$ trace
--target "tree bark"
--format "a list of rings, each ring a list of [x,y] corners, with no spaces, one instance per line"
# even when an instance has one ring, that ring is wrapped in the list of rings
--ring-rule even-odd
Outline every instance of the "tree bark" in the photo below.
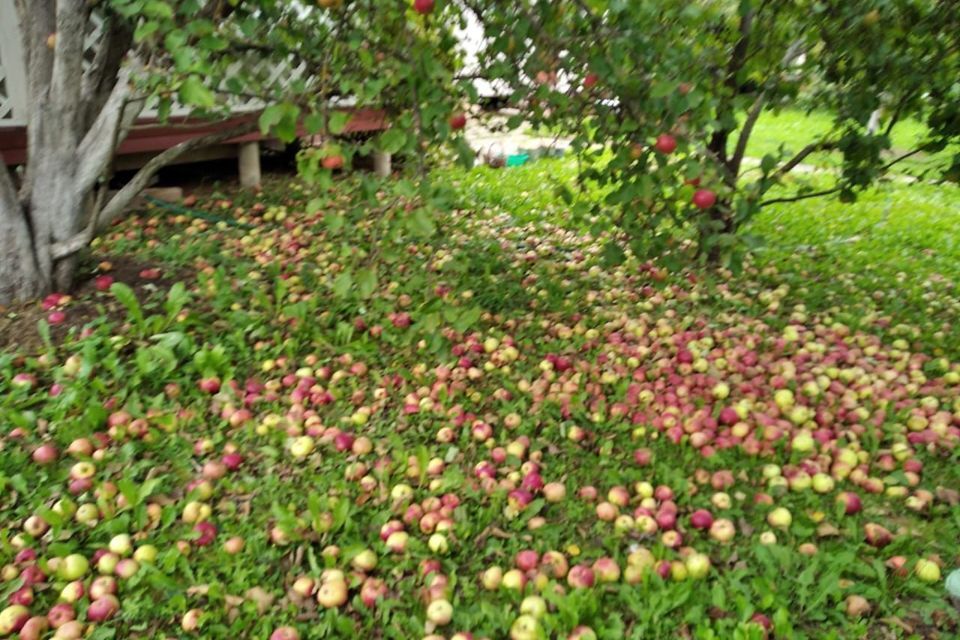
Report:
[[[12,178],[0,153],[0,304],[33,296],[47,288],[47,284],[38,266],[31,236],[31,230],[27,216],[20,204]]]
[[[67,291],[73,282],[78,253],[102,230],[121,215],[158,170],[188,151],[236,137],[257,129],[256,118],[240,126],[191,139],[159,154],[147,163],[126,186],[107,203],[94,196],[101,180],[110,173],[115,153],[143,107],[143,101],[133,97],[132,78],[140,68],[129,52],[133,39],[127,24],[109,22],[89,70],[83,71],[84,36],[93,4],[87,0],[15,0],[25,58],[28,101],[27,160],[18,185],[0,157],[0,304],[41,295],[53,289]]]

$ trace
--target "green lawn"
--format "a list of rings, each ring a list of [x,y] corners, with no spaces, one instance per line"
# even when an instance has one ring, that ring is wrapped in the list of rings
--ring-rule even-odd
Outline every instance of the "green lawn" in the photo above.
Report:
[[[796,109],[785,109],[777,113],[766,112],[758,121],[747,147],[747,157],[760,158],[767,154],[778,155],[782,146],[789,156],[829,133],[833,126],[833,119],[830,114],[820,111],[806,112]],[[905,120],[896,124],[891,133],[891,159],[915,148],[920,141],[924,140],[927,130],[923,124],[913,120]],[[898,171],[915,175],[920,171],[946,168],[951,156],[960,150],[956,145],[942,152],[931,155],[920,154],[898,164]],[[813,154],[806,159],[805,164],[823,167],[838,167],[841,160],[839,152]]]
[[[837,315],[859,325],[865,321],[872,329],[887,333],[898,324],[907,324],[916,329],[895,329],[895,334],[916,332],[930,350],[960,354],[960,303],[955,292],[960,280],[960,187],[949,185],[908,184],[894,181],[882,183],[861,195],[856,203],[844,204],[832,198],[819,198],[769,207],[742,231],[760,237],[763,243],[755,256],[755,268],[776,267],[780,277],[795,286],[790,300],[817,310],[836,309]],[[546,221],[569,227],[568,206],[555,194],[555,184],[576,187],[577,161],[569,158],[541,160],[518,168],[495,169],[483,166],[468,171],[449,169],[437,172],[437,177],[459,187],[463,206],[473,209],[495,208],[506,211],[522,222]],[[768,133],[766,149],[773,149],[780,141],[790,145],[804,128],[796,111],[780,120],[761,122],[756,139]],[[798,174],[793,181],[827,185],[828,177]],[[890,329],[875,324],[873,314],[890,317]],[[812,121],[826,127],[828,119],[815,115]],[[772,122],[789,122],[786,130],[776,129]],[[591,198],[597,194],[589,192],[580,197]],[[759,154],[765,147],[754,147]]]
[[[431,212],[409,183],[342,178],[322,190],[285,176],[257,192],[217,192],[176,211],[151,206],[110,229],[86,257],[84,271],[98,280],[10,313],[25,344],[0,349],[0,596],[11,603],[0,612],[0,635],[34,615],[33,628],[51,618],[78,618],[59,638],[301,638],[583,640],[682,638],[741,640],[958,637],[960,614],[945,599],[945,579],[957,566],[960,416],[959,189],[897,183],[882,185],[851,206],[820,199],[768,208],[747,230],[767,240],[741,274],[695,269],[670,272],[630,257],[619,268],[604,267],[600,240],[573,226],[551,184],[575,181],[575,162],[562,158],[513,169],[437,170],[435,178],[457,189],[460,207]]]

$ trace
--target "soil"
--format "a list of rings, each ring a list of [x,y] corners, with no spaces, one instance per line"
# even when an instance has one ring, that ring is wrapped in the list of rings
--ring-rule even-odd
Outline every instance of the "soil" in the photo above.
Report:
[[[107,272],[114,278],[114,282],[121,282],[131,287],[141,301],[160,293],[164,294],[177,281],[189,281],[191,275],[183,271],[173,271],[167,266],[122,256],[97,256],[101,260],[109,262],[113,266],[107,271],[87,268],[78,276],[76,285],[69,293],[72,299],[62,309],[67,317],[61,324],[49,325],[51,340],[55,346],[62,344],[72,332],[79,333],[85,325],[98,318],[105,317],[111,321],[121,322],[126,317],[126,310],[107,292],[101,292],[96,289],[95,278]],[[38,330],[38,322],[48,316],[51,310],[42,309],[42,301],[38,300],[5,307],[0,304],[0,349],[10,349],[24,355],[34,355],[44,351],[46,347]],[[154,277],[148,271],[159,269],[159,277]]]

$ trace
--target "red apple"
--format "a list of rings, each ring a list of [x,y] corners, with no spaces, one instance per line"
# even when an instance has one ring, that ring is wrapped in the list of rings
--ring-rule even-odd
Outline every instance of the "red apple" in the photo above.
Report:
[[[854,492],[847,491],[839,494],[836,499],[836,503],[844,505],[844,513],[847,515],[852,515],[861,511],[862,507],[862,503],[860,497]]]
[[[12,605],[0,611],[0,636],[4,637],[20,630],[30,618],[29,610],[24,605]]]
[[[654,146],[657,151],[664,154],[671,154],[677,149],[677,142],[675,137],[669,134],[661,134],[657,139]]]
[[[99,275],[95,280],[95,288],[99,291],[105,291],[109,290],[114,281],[113,276],[107,275]]]
[[[893,537],[890,531],[880,525],[873,523],[868,523],[864,525],[864,533],[867,543],[874,547],[883,548],[891,542]]]
[[[201,379],[198,383],[198,388],[205,393],[211,394],[215,394],[219,392],[221,384],[219,378],[212,377]]]
[[[53,462],[57,459],[58,451],[55,445],[48,443],[41,445],[34,450],[32,456],[34,462],[41,465],[45,465]]]
[[[713,207],[716,202],[717,198],[715,193],[708,189],[698,189],[694,194],[692,199],[693,205],[702,210],[705,210]]]
[[[111,594],[93,601],[87,609],[87,619],[93,622],[102,622],[115,616],[120,609],[120,602],[117,597]]]
[[[579,564],[571,568],[567,575],[567,581],[570,586],[574,588],[589,588],[593,586],[595,581],[594,571],[587,564]]]
[[[288,626],[283,626],[274,630],[270,636],[270,640],[300,640],[300,635],[296,628]]]
[[[433,9],[435,4],[435,0],[414,0],[413,4],[413,8],[418,14],[425,15],[431,13]]]
[[[77,617],[73,606],[69,603],[59,603],[52,606],[47,615],[47,619],[51,626],[56,629],[73,620]]]
[[[44,616],[34,616],[26,621],[20,631],[19,640],[40,640],[49,628],[49,622]]]
[[[468,119],[464,113],[455,113],[450,117],[449,121],[450,127],[454,130],[460,130],[464,128]]]
[[[713,516],[708,510],[701,509],[692,513],[690,517],[691,526],[695,528],[705,530],[710,528],[713,523]]]

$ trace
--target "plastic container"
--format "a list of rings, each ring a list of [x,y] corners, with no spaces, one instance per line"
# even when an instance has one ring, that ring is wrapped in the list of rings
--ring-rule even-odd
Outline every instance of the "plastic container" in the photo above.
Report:
[[[526,163],[530,158],[529,154],[515,154],[507,156],[506,167],[515,167],[520,166]]]

